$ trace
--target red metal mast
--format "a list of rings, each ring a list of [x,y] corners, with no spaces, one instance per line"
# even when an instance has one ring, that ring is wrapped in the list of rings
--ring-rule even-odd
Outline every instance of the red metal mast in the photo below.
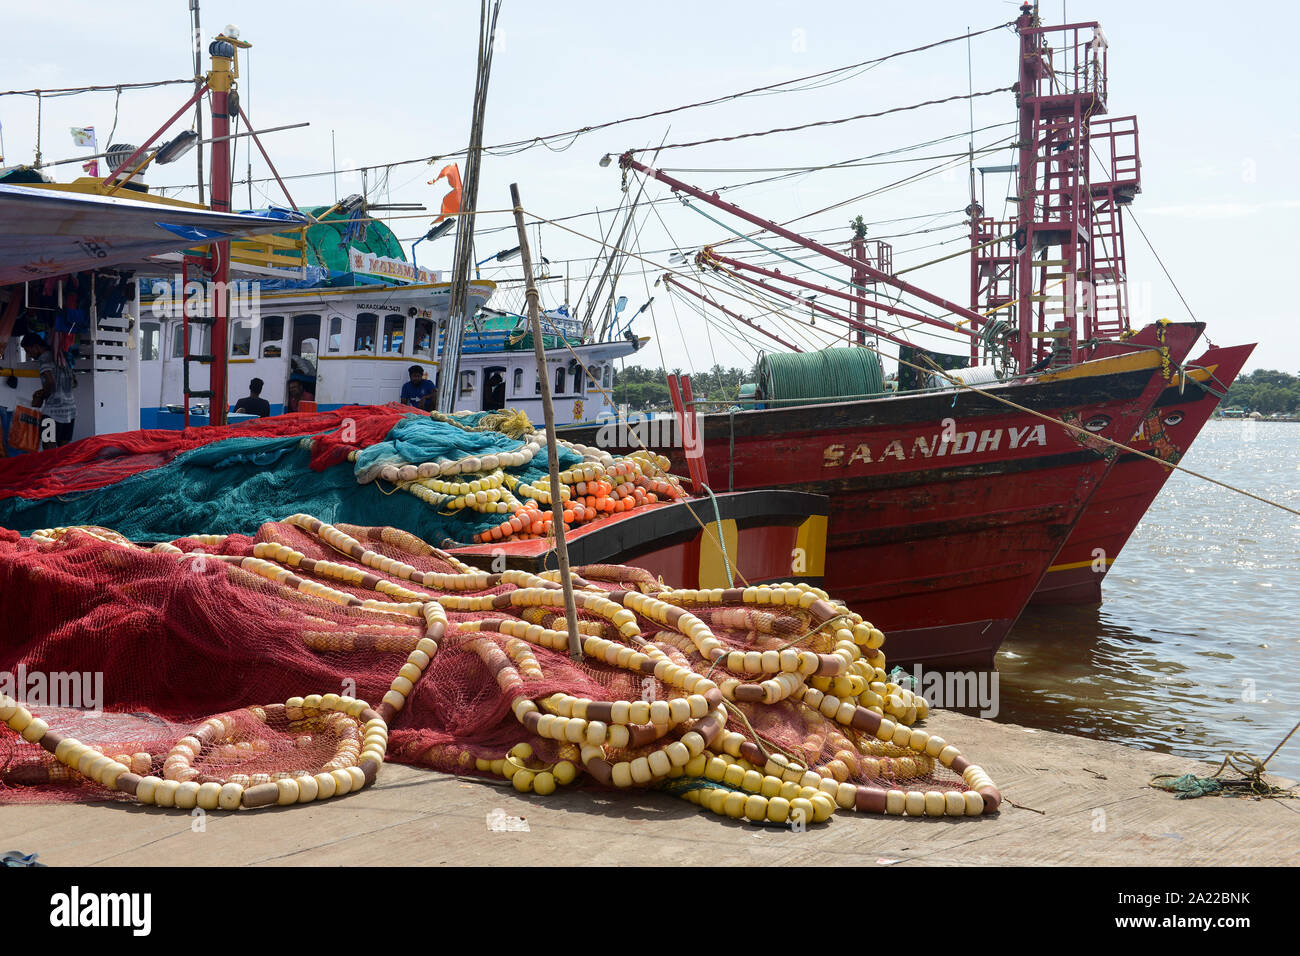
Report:
[[[778,281],[786,282],[815,292],[847,300],[855,305],[857,329],[861,332],[869,331],[875,334],[882,334],[879,329],[865,321],[865,309],[868,305],[874,309],[886,309],[901,318],[946,329],[952,328],[949,324],[922,314],[913,312],[889,303],[884,303],[847,292],[814,283],[797,277],[786,275],[777,270],[771,270],[719,254],[711,247],[707,247],[697,255],[697,264],[717,268],[719,263],[740,271],[751,272]],[[735,277],[751,281],[743,276]]]
[[[854,259],[860,261],[866,261],[865,238],[865,226],[855,225],[854,230],[854,236],[851,243],[851,254]],[[866,303],[864,299],[854,302],[854,317],[861,326],[866,323]],[[866,273],[855,267],[851,273],[853,284],[859,289],[864,289],[867,281]],[[859,346],[865,345],[865,331],[859,327],[856,338]]]
[[[683,192],[774,234],[821,254],[864,275],[871,280],[889,285],[938,307],[969,322],[981,321],[979,314],[874,267],[863,260],[857,259],[809,239],[777,223],[764,219],[718,197],[676,179],[660,170],[646,166],[633,159],[630,151],[620,156],[620,166],[625,169],[632,168],[665,183],[675,192]],[[979,334],[963,325],[958,325],[940,320],[930,320],[945,328],[974,337]],[[898,311],[896,307],[885,303],[877,303],[878,307],[892,313]]]
[[[663,278],[666,285],[680,290],[698,298],[707,304],[712,306],[727,316],[748,326],[779,343],[794,352],[802,351],[799,347],[789,342],[772,332],[763,328],[756,323],[728,309],[709,297],[690,288],[685,284],[675,280],[671,275],[665,274]]]
[[[1022,371],[1044,358],[1068,363],[1080,359],[1080,342],[1095,338],[1095,303],[1091,293],[1093,277],[1093,198],[1090,185],[1090,122],[1107,112],[1107,43],[1096,21],[1042,27],[1030,3],[1024,3],[1017,23],[1020,45],[1017,222],[1016,315],[1019,332],[1015,355]]]
[[[860,323],[849,316],[831,309],[814,301],[802,299],[798,295],[771,285],[758,279],[746,277],[740,277],[752,285],[764,291],[781,297],[796,303],[809,305],[812,313],[819,314],[845,324],[861,332],[869,332],[903,347],[913,347],[913,344],[904,339],[869,324]]]
[[[1019,329],[1015,355],[1022,370],[1043,359],[1059,363],[1084,359],[1094,341],[1120,337],[1130,329],[1122,210],[1141,189],[1135,117],[1104,117],[1107,107],[1107,48],[1105,36],[1096,21],[1044,27],[1026,2],[1017,21],[1020,60],[1017,91],[1019,113],[1017,215],[1008,222],[986,217],[977,201],[971,203],[971,307]]]
[[[232,191],[229,130],[231,115],[239,112],[238,97],[234,82],[238,77],[237,48],[246,48],[251,45],[221,33],[208,47],[212,62],[207,81],[211,92],[212,130],[214,139],[211,145],[211,206],[214,211],[230,212]],[[211,244],[212,274],[214,285],[211,343],[210,404],[210,424],[221,425],[226,421],[227,391],[228,286],[230,271],[230,241],[226,240]]]

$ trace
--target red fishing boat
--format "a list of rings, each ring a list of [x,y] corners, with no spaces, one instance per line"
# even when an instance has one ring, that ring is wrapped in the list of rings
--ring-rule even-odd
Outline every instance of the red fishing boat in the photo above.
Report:
[[[1020,41],[1020,116],[1017,215],[1003,222],[984,217],[982,205],[971,196],[971,310],[1046,337],[1054,335],[1058,352],[1076,358],[1089,349],[1095,357],[1118,353],[1131,333],[1124,216],[1142,188],[1137,117],[1107,115],[1107,44],[1098,22],[1046,27],[1026,3],[1016,23]],[[1134,453],[1124,453],[1100,487],[1033,596],[1036,604],[1100,603],[1102,580],[1173,470]],[[1188,366],[1185,378],[1168,387],[1129,444],[1174,466],[1188,449],[1240,371],[1254,345],[1211,349]],[[1053,282],[1071,277],[1056,294]]]
[[[840,289],[703,249],[695,261],[772,297],[795,298],[788,286],[818,293],[810,313],[848,325],[860,345],[892,343],[900,347],[900,371],[924,372],[922,353],[900,328],[882,328],[882,316],[946,330],[969,341],[970,366],[986,366],[945,391],[943,377],[913,377],[912,390],[871,399],[827,385],[811,391],[819,400],[786,403],[760,382],[752,409],[700,417],[694,462],[679,448],[673,460],[699,484],[725,491],[772,487],[814,492],[831,498],[825,585],[890,634],[891,659],[949,668],[992,666],[993,654],[1050,567],[1074,563],[1065,558],[1101,546],[1113,557],[1158,491],[1167,467],[1136,456],[1115,479],[1117,448],[1096,438],[1127,444],[1138,433],[1154,435],[1157,455],[1171,439],[1185,448],[1214,407],[1181,367],[1202,327],[1197,323],[1129,327],[1122,212],[1140,188],[1135,119],[1107,117],[1107,43],[1097,22],[1044,26],[1027,3],[1017,21],[1019,55],[1016,217],[999,222],[986,217],[971,185],[971,306],[962,306],[898,277],[888,245],[856,234],[846,255],[623,155],[620,166],[668,185],[683,203],[701,202],[848,268],[853,280]],[[1206,356],[1225,388],[1248,352],[1227,349]],[[724,305],[669,279],[669,287],[725,311]],[[775,339],[774,333],[728,310],[727,315]],[[1058,556],[1084,516],[1089,516],[1065,557]],[[825,305],[832,296],[847,303],[841,312]],[[1166,406],[1171,396],[1190,405]]]
[[[820,586],[823,582],[829,501],[825,497],[784,490],[742,492],[647,505],[575,528],[566,535],[570,564],[575,567],[612,564],[632,564],[658,579],[672,581],[683,587],[701,589],[728,588],[743,583],[804,582]],[[450,550],[463,561],[486,570],[521,569],[539,573],[558,569],[554,543],[545,537],[462,546]],[[790,558],[796,550],[805,558],[795,567]]]
[[[1172,472],[1171,468],[1131,452],[1123,452],[1088,504],[1070,536],[1035,591],[1032,600],[1036,604],[1101,603],[1101,582]],[[1210,349],[1191,363],[1181,379],[1167,387],[1131,442],[1130,447],[1176,465],[1208,420],[1255,346],[1244,345]]]
[[[953,669],[992,666],[993,655],[1114,462],[1116,450],[1096,437],[1122,441],[1131,436],[1165,390],[1164,365],[1181,363],[1201,329],[1197,324],[1171,324],[1147,328],[1134,337],[1134,351],[981,389],[908,394],[863,400],[699,416],[699,439],[671,452],[677,474],[692,470],[687,448],[703,448],[694,483],[717,489],[783,488],[828,496],[831,505],[826,541],[825,587],[889,634],[891,660]],[[600,435],[578,432],[578,441],[598,442]]]

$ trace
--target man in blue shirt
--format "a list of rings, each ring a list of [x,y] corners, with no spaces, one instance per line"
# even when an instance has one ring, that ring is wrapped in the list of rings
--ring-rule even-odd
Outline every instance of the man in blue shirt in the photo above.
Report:
[[[427,411],[432,410],[435,390],[433,382],[425,378],[423,368],[419,365],[411,365],[408,370],[410,380],[401,387],[401,403]]]

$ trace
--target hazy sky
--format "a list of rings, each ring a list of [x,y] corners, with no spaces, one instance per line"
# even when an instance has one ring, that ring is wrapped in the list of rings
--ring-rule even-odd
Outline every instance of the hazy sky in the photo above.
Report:
[[[1214,343],[1261,342],[1250,366],[1300,371],[1295,301],[1278,290],[1296,273],[1297,161],[1300,72],[1290,42],[1299,18],[1292,4],[1071,2],[1042,4],[1044,20],[1100,20],[1110,44],[1110,114],[1139,116],[1143,190],[1132,210]],[[925,3],[661,2],[643,5],[505,0],[488,102],[485,142],[502,143],[687,103],[834,68],[1013,20],[1018,5],[1000,0]],[[327,173],[288,183],[299,204],[319,204],[362,188],[359,173],[330,174],[332,130],[340,169],[451,152],[465,146],[472,98],[478,4],[397,0],[376,4],[202,0],[204,42],[230,22],[254,45],[241,82],[242,102],[259,128],[307,120],[311,127],[265,138],[282,174]],[[1016,37],[1004,29],[972,40],[970,78],[964,40],[799,91],[762,95],[603,130],[563,143],[485,159],[479,208],[505,210],[510,182],[519,182],[526,209],[549,218],[613,209],[621,200],[619,171],[596,163],[603,153],[795,125],[1010,85],[1016,77]],[[656,164],[710,190],[775,175],[752,171],[840,162],[949,137],[945,142],[838,171],[811,173],[727,191],[729,200],[781,221],[887,186],[965,149],[972,117],[964,100],[885,118],[660,153]],[[3,90],[134,82],[190,76],[192,65],[187,0],[136,0],[109,17],[102,3],[50,0],[7,8]],[[968,186],[965,165],[801,220],[799,228],[832,242],[846,240],[848,220],[860,214],[894,246],[896,270],[960,250]],[[753,362],[754,349],[650,285],[660,270],[632,263],[619,286],[634,311],[653,293],[657,299],[635,328],[656,338],[639,361],[693,369]],[[103,149],[114,120],[114,93],[44,100],[41,147],[46,160],[77,156],[67,128],[95,125]],[[728,232],[673,201],[638,219],[638,247],[659,264],[669,248],[693,249]],[[1129,272],[1139,317],[1186,319],[1186,310],[1129,219]],[[115,140],[139,143],[186,98],[183,86],[122,93]],[[371,201],[423,202],[436,211],[444,188],[426,185],[440,166],[420,163],[368,174]],[[554,227],[540,229],[541,249],[576,298],[599,247]],[[34,97],[0,96],[6,164],[32,160],[37,122]],[[949,298],[965,301],[968,283],[964,257],[908,275]],[[508,214],[490,214],[479,221],[478,258],[516,244]],[[1015,119],[1010,92],[974,99],[974,126],[983,128]],[[192,184],[195,164],[189,159],[151,172],[150,185]],[[421,265],[447,268],[454,240],[449,237],[419,246]],[[994,213],[1013,192],[1004,176],[989,176],[984,199]],[[594,236],[611,225],[609,213],[565,221],[577,231]],[[389,222],[404,241],[424,233],[428,214]],[[1007,141],[1012,127],[1000,126],[975,134],[976,148]],[[251,202],[284,204],[274,183],[256,183]],[[1013,156],[1004,149],[979,155],[977,165],[1009,164]],[[563,302],[563,280],[545,286],[544,305]],[[483,276],[519,278],[516,263]],[[240,141],[237,178],[244,179],[246,154]],[[75,165],[52,170],[58,179],[73,178]],[[652,182],[646,196],[664,198],[667,190]],[[237,202],[248,204],[248,186],[238,185]],[[252,176],[268,175],[258,156]]]

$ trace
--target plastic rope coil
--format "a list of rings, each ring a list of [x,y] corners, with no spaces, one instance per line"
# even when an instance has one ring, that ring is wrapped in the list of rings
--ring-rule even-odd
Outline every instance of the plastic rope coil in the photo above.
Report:
[[[883,373],[879,357],[873,350],[858,348],[831,348],[814,352],[766,354],[760,359],[758,375],[762,387],[764,400],[776,403],[777,407],[823,402],[834,397],[860,397],[884,392]]]

